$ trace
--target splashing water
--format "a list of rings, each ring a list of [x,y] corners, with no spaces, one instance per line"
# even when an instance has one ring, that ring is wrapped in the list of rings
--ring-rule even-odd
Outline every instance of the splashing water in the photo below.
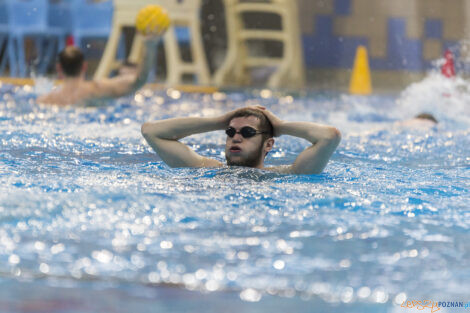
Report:
[[[286,306],[297,312],[345,310],[356,312],[393,312],[406,300],[468,301],[469,280],[469,191],[470,138],[467,82],[461,79],[445,80],[438,75],[431,75],[422,82],[412,85],[399,96],[377,96],[366,98],[334,94],[312,94],[303,98],[264,90],[208,94],[182,94],[174,90],[164,92],[142,91],[134,97],[117,100],[109,108],[54,108],[37,106],[32,88],[1,85],[0,114],[0,272],[4,288],[0,288],[0,303],[6,303],[8,312],[26,312],[29,307],[50,312],[95,312],[111,311],[107,301],[114,302],[113,311],[120,312],[184,311],[207,300],[209,312],[222,305],[232,305],[237,311],[284,312]],[[199,169],[172,169],[166,166],[146,144],[139,131],[144,121],[179,116],[213,116],[241,106],[261,103],[283,119],[312,121],[336,125],[342,132],[343,140],[323,174],[307,176],[281,175],[243,168]],[[221,131],[188,137],[183,141],[201,154],[224,161],[224,136]],[[289,163],[307,146],[307,142],[293,137],[279,137],[267,161],[268,166]],[[423,129],[402,127],[399,122],[422,111],[433,113],[440,122],[437,126]],[[92,300],[88,307],[77,294]]]

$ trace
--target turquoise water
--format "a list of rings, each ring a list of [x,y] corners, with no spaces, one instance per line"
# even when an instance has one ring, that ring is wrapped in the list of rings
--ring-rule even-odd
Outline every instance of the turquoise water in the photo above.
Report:
[[[30,87],[0,86],[0,311],[5,312],[309,312],[401,312],[404,300],[470,301],[470,198],[469,194],[470,136],[469,93],[465,80],[450,81],[431,75],[426,79],[395,95],[359,97],[330,93],[280,94],[265,90],[208,94],[182,94],[177,91],[142,91],[132,98],[121,99],[104,108],[55,108],[38,106],[35,102],[37,91]],[[200,169],[171,169],[165,165],[143,140],[139,128],[144,121],[179,116],[210,116],[250,104],[262,104],[284,119],[314,121],[336,125],[343,133],[342,141],[323,174],[307,176],[281,175],[243,168]],[[201,154],[223,160],[224,132],[214,132],[190,137],[183,140]],[[304,140],[281,136],[267,160],[268,165],[289,163],[307,146]],[[434,128],[409,128],[399,123],[422,111],[432,112],[441,122]]]

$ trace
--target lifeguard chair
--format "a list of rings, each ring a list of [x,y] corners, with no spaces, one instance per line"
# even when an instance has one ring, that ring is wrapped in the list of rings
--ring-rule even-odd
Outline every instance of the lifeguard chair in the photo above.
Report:
[[[124,27],[135,27],[136,17],[140,9],[147,5],[153,4],[159,5],[166,9],[171,19],[171,25],[164,35],[163,40],[167,65],[167,76],[166,83],[170,85],[175,85],[183,83],[183,75],[192,75],[196,77],[199,84],[210,84],[210,77],[201,37],[199,15],[202,0],[114,0],[114,6],[113,25],[110,37],[106,45],[103,56],[95,73],[94,78],[99,79],[107,77],[111,71],[118,68],[122,63],[116,60],[116,53],[121,35]],[[189,45],[191,53],[191,62],[183,61],[175,30],[176,26],[187,27],[189,32]],[[139,61],[143,45],[142,37],[136,33],[128,60],[135,63]]]
[[[250,84],[251,80],[249,70],[260,67],[274,67],[275,71],[269,77],[267,84],[270,88],[286,87],[294,88],[303,87],[305,80],[305,75],[302,48],[300,37],[300,30],[296,0],[267,0],[263,2],[242,0],[224,0],[225,5],[228,39],[228,49],[225,61],[214,75],[214,83],[219,86],[228,84],[243,85]],[[244,24],[242,16],[247,13],[273,13],[281,17],[281,29],[249,29]],[[281,42],[283,46],[283,52],[282,57],[276,57],[250,56],[247,45],[248,40],[268,40]]]

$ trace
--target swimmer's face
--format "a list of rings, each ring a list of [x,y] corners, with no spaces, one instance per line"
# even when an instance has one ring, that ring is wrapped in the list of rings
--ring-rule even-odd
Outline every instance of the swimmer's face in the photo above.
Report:
[[[261,168],[264,166],[264,158],[267,152],[271,151],[274,141],[271,137],[263,141],[263,134],[257,134],[249,138],[244,138],[240,132],[243,127],[250,127],[260,132],[259,125],[259,119],[254,116],[249,116],[245,117],[238,117],[231,120],[228,126],[233,128],[237,131],[233,137],[227,136],[226,141],[225,153],[228,166],[243,166]]]

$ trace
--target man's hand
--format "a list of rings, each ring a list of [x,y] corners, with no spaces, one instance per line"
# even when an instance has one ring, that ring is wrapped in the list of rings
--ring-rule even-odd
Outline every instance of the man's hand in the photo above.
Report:
[[[281,130],[284,123],[284,121],[279,118],[270,111],[266,109],[267,108],[261,106],[257,106],[257,110],[258,109],[265,115],[272,125],[273,127],[273,135],[274,137],[278,137],[282,135],[282,131]]]
[[[294,163],[288,168],[288,172],[299,174],[314,174],[321,173],[339,143],[341,139],[341,134],[336,128],[326,125],[309,122],[287,122],[282,120],[265,108],[257,105],[256,109],[260,110],[269,120],[273,126],[274,136],[289,135],[305,139],[313,144],[298,155]]]

